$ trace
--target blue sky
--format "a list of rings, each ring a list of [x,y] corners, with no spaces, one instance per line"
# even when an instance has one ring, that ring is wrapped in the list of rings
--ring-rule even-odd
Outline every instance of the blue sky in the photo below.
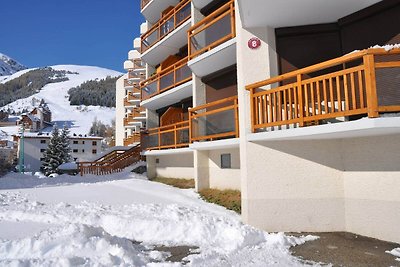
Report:
[[[0,52],[9,56],[29,67],[36,67],[60,64],[73,64],[98,66],[123,71],[123,61],[127,59],[127,53],[132,47],[133,39],[139,36],[139,26],[144,20],[140,13],[140,0],[6,0],[1,2]]]

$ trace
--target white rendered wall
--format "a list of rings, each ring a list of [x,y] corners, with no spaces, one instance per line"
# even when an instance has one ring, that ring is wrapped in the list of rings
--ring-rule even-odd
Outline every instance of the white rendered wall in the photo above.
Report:
[[[208,165],[209,171],[209,184],[210,188],[214,188],[223,190],[226,189],[240,190],[241,185],[240,174],[240,157],[239,148],[233,149],[213,150],[209,151],[208,156],[209,161]],[[231,154],[231,169],[221,169],[221,154]]]
[[[127,73],[117,80],[116,85],[116,129],[115,138],[116,146],[123,146],[123,140],[125,137],[125,128],[123,124],[123,118],[125,117],[124,96],[125,98],[124,79],[128,78],[127,77]]]
[[[158,177],[171,178],[194,179],[193,154],[191,153],[184,153],[182,154],[159,155],[157,156],[147,156],[146,158],[148,162],[148,177],[151,178]],[[158,158],[158,163],[156,162]]]
[[[359,234],[390,241],[400,243],[400,226],[399,228],[400,217],[400,135],[389,135],[386,136],[350,139],[343,142],[342,146],[344,165],[344,170],[343,177],[345,193],[345,208],[346,230],[350,232],[354,232]]]

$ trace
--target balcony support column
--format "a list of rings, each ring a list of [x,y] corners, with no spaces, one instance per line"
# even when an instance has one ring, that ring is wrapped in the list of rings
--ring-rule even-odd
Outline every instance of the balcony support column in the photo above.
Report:
[[[371,118],[375,118],[379,117],[378,108],[378,98],[377,94],[376,81],[375,64],[374,55],[370,54],[363,56],[363,60],[365,68],[365,73],[366,89],[367,97],[368,117]]]
[[[204,151],[196,150],[193,152],[194,156],[194,168],[195,188],[197,192],[203,189],[206,189],[210,187],[209,174],[209,151]]]

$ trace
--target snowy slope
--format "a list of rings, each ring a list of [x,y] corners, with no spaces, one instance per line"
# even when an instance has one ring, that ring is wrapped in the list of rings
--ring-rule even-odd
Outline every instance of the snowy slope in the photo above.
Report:
[[[121,75],[119,72],[98,67],[70,65],[49,66],[56,70],[63,70],[79,74],[67,74],[68,81],[53,83],[44,86],[40,92],[30,97],[24,99],[20,99],[3,107],[5,109],[10,109],[21,112],[24,109],[30,110],[33,108],[32,99],[44,99],[47,103],[52,112],[53,121],[61,127],[66,123],[71,129],[71,133],[83,134],[87,134],[93,121],[96,117],[104,123],[110,124],[115,115],[115,108],[110,108],[95,106],[70,106],[68,98],[68,89],[78,86],[84,82],[89,80],[102,79],[111,76],[113,77]],[[17,131],[17,127],[5,127],[0,129],[14,135]],[[30,70],[24,70],[10,76],[7,81],[18,77]]]
[[[104,176],[73,176],[62,175],[54,181],[50,178],[38,178],[16,174],[12,174],[0,179],[0,266],[167,266],[182,266],[181,263],[166,263],[167,254],[156,250],[155,246],[191,246],[198,247],[185,259],[189,262],[186,266],[223,267],[242,266],[304,266],[298,259],[290,255],[289,247],[301,244],[316,237],[309,236],[300,238],[286,236],[282,233],[269,234],[242,223],[238,215],[219,206],[202,201],[193,190],[183,190],[149,181],[143,176],[127,172]],[[1,190],[12,185],[18,187],[43,186],[41,187],[13,190]],[[63,181],[74,185],[62,185]],[[84,185],[78,182],[89,182]]]
[[[0,76],[7,76],[15,73],[22,70],[26,69],[26,67],[19,63],[15,60],[4,54],[0,53]]]

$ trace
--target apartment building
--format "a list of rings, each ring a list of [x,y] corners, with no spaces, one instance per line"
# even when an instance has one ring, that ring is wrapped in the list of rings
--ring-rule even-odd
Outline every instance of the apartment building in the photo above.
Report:
[[[146,67],[141,58],[140,52],[138,50],[140,47],[140,38],[138,38],[133,41],[134,46],[133,50],[129,51],[128,58],[124,63],[124,69],[128,72],[116,81],[116,146],[128,146],[136,144],[140,142],[140,130],[146,126],[146,109],[140,106],[141,99],[140,98],[140,92],[139,83],[145,78],[146,72]],[[146,29],[142,29],[144,32]]]
[[[31,172],[35,172],[40,171],[44,157],[43,153],[45,152],[48,147],[51,137],[51,133],[24,133],[24,161],[25,171]],[[89,161],[97,155],[101,153],[101,143],[103,139],[102,137],[89,136],[81,135],[71,135],[69,139],[70,139],[71,156],[74,161]],[[21,142],[21,138],[18,134],[18,136],[14,136],[14,140],[17,144],[18,149],[17,150],[18,155],[20,155]]]
[[[149,177],[195,178],[197,191],[204,188],[239,189],[242,193],[242,217],[245,222],[268,231],[346,231],[400,243],[400,230],[397,223],[400,219],[400,94],[400,50],[398,46],[382,48],[372,47],[400,43],[399,22],[400,2],[368,0],[336,1],[295,0],[279,1],[251,0],[141,0],[141,11],[147,22],[140,27],[147,30],[141,35],[140,58],[146,65],[146,79],[140,83],[140,105],[147,110],[146,129],[141,136],[141,144],[147,160]]]

